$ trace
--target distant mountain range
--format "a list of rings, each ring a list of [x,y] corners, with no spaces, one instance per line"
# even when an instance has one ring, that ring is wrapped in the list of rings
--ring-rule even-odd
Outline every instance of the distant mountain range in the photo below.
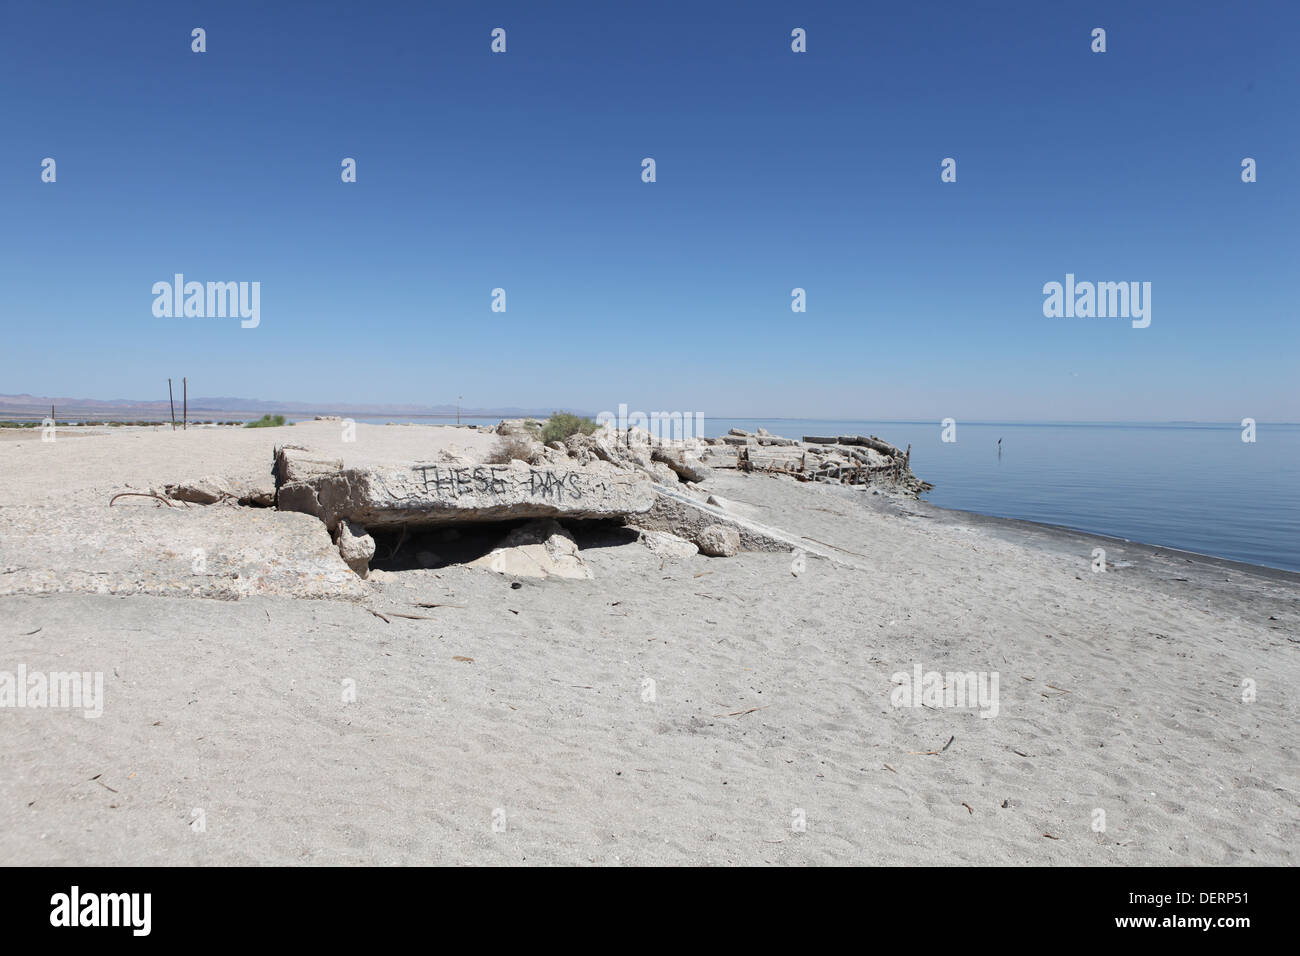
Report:
[[[299,417],[318,415],[406,418],[421,417],[456,418],[456,405],[376,404],[285,402],[233,397],[189,397],[188,402],[189,418],[240,418],[268,413]],[[111,420],[170,419],[171,406],[168,400],[96,399],[23,395],[0,395],[0,419],[36,419],[48,416],[52,405],[57,419],[107,419]],[[462,418],[493,418],[546,417],[556,409],[505,407],[483,408],[462,406],[459,413]],[[177,418],[182,414],[182,396],[177,395],[175,401]]]

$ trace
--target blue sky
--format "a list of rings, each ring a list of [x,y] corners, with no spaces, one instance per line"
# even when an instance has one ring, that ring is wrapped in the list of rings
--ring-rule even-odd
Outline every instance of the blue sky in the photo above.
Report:
[[[672,409],[721,416],[1016,420],[1300,420],[1300,274],[1298,5],[1291,3],[393,3],[52,4],[10,0],[0,15],[0,318],[0,393],[143,399],[165,396],[166,377],[188,376],[193,394],[321,402],[455,402],[484,406]],[[179,271],[192,280],[261,282],[261,326],[242,330],[237,319],[155,318],[151,285]],[[1043,285],[1069,274],[1096,281],[1151,282],[1153,323],[1043,317]],[[357,159],[358,183],[340,182],[341,158]],[[492,28],[507,29],[507,53],[489,52]],[[957,183],[939,182],[942,158],[957,159]],[[191,53],[191,28],[207,29],[207,53]],[[1240,162],[1256,158],[1259,182],[1242,184]],[[1107,53],[1090,52],[1092,28],[1107,29]],[[807,289],[807,313],[790,312],[792,288]],[[790,51],[792,28],[807,30],[808,53]],[[57,160],[57,183],[41,183],[41,159]],[[656,159],[657,183],[641,182],[641,159]],[[507,312],[490,311],[492,288],[506,289]]]

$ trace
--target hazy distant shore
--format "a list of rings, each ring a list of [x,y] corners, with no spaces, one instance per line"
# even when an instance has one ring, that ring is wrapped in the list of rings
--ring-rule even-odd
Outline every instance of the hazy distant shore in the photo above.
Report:
[[[338,403],[318,404],[309,402],[191,396],[186,399],[177,380],[173,400],[104,400],[23,395],[0,395],[0,421],[38,422],[49,416],[52,408],[56,420],[95,423],[112,422],[171,421],[173,413],[180,423],[188,410],[189,421],[245,421],[257,419],[264,414],[282,414],[296,420],[309,420],[317,416],[335,415],[366,419],[437,419],[476,418],[496,420],[527,416],[548,416],[554,409],[503,407],[478,408],[453,404],[427,405],[404,403]]]

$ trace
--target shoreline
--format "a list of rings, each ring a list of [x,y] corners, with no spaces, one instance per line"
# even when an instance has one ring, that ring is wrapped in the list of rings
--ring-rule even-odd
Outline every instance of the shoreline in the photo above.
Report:
[[[1300,572],[1266,565],[1239,561],[1229,558],[1095,532],[1063,525],[947,507],[920,499],[913,503],[937,513],[935,517],[950,515],[973,524],[981,524],[995,530],[1001,527],[1008,535],[1020,531],[1023,543],[1030,544],[1036,536],[1061,544],[1060,553],[1090,554],[1091,548],[1082,546],[1092,542],[1111,543],[1147,558],[1151,566],[1161,563],[1157,559],[1166,558],[1160,552],[1167,552],[1169,562],[1181,558],[1195,564],[1226,570],[1272,579],[1282,583],[1300,585]],[[1077,541],[1081,546],[1076,549],[1064,548],[1065,541]]]
[[[1024,530],[1029,541],[1033,529],[1114,543],[1132,549],[1138,549],[1152,557],[1161,550],[1244,572],[1252,571],[1293,583],[1300,582],[1300,571],[1147,541],[1046,521],[995,514],[932,503],[922,496],[930,492],[923,492],[915,502],[937,512],[968,516],[966,520],[1005,524],[1007,528]],[[90,435],[94,429],[137,429],[171,431],[170,422],[142,423],[131,421],[85,421],[70,425],[60,422],[58,428],[87,429]],[[433,420],[425,422],[362,423],[384,427],[448,427],[476,431],[482,429],[485,421],[460,423]],[[40,428],[40,422],[19,424],[0,421],[0,441],[20,439]],[[216,422],[191,420],[191,428],[241,430],[244,422],[220,421]],[[292,419],[284,428],[309,425],[324,419]],[[1092,423],[977,423],[971,424],[1020,424],[1031,427],[1043,424],[1076,424],[1083,426]],[[1130,423],[1100,423],[1107,426],[1130,427]],[[1193,424],[1220,427],[1214,423],[1168,423],[1174,425]],[[777,421],[781,420],[752,418],[735,421]],[[793,422],[805,421],[801,419],[788,419]],[[848,425],[853,420],[841,420]]]

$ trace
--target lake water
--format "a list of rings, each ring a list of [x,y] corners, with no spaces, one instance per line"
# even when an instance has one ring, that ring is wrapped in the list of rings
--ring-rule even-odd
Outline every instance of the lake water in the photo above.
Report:
[[[942,442],[940,423],[733,419],[706,423],[706,434],[713,437],[734,426],[752,431],[761,426],[776,434],[797,438],[807,435],[873,434],[903,448],[912,444],[911,470],[937,487],[923,498],[939,506],[1030,520],[1300,572],[1300,424],[1259,424],[1255,443],[1242,442],[1242,428],[1229,424],[957,424],[955,443]]]

